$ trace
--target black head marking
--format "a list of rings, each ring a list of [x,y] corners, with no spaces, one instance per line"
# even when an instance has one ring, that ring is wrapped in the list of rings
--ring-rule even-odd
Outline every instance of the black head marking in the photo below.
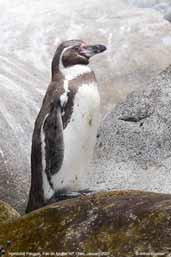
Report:
[[[80,40],[67,40],[69,41],[62,42],[57,48],[52,61],[52,67],[51,65],[52,71],[52,77],[55,72],[59,72],[59,66],[61,55],[65,49],[67,49],[73,46],[79,45],[80,44],[84,42]]]
[[[84,65],[88,65],[89,63],[89,57],[86,56],[82,54],[82,50],[85,45],[86,47],[86,44],[82,42],[82,43],[77,44],[72,47],[67,48],[64,52],[61,60],[64,67],[71,67],[71,66],[79,64]]]

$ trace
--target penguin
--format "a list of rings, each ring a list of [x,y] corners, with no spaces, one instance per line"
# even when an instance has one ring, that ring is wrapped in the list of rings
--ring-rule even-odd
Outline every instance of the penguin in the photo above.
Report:
[[[97,54],[104,52],[107,48],[102,44],[94,45],[89,45],[81,40],[69,40],[62,43],[58,46],[53,58],[51,66],[51,81],[48,87],[39,113],[35,122],[32,139],[31,160],[31,184],[28,203],[26,209],[26,213],[33,211],[54,202],[65,199],[74,192],[82,192],[86,191],[84,179],[86,176],[88,163],[92,156],[96,140],[97,130],[99,125],[100,115],[100,98],[95,75],[89,65],[90,58]]]

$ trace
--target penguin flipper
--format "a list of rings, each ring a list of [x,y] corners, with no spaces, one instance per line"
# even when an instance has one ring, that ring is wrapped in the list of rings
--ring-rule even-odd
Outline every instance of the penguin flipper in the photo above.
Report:
[[[43,129],[44,134],[45,150],[46,166],[45,171],[47,175],[49,181],[50,183],[50,177],[55,174],[59,171],[63,163],[64,153],[63,129],[62,117],[61,112],[61,106],[59,97],[55,97],[50,107],[50,111],[47,117],[44,122]]]

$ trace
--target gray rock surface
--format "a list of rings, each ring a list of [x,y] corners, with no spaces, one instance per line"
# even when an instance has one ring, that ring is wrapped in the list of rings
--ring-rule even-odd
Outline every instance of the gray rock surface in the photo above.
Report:
[[[107,115],[102,123],[99,131],[94,160],[92,164],[92,173],[97,184],[91,187],[112,188],[118,189],[129,188],[140,189],[150,191],[171,192],[171,66],[170,66],[148,85],[145,89],[135,91],[129,95],[125,101],[117,105],[112,112]]]
[[[171,23],[171,8],[169,8],[169,10],[165,13],[164,18],[166,20]]]
[[[126,0],[130,5],[135,6],[142,8],[155,8],[161,11],[167,11],[167,8],[171,5],[171,1],[169,0]]]
[[[171,0],[126,0],[130,6],[135,6],[141,8],[152,8],[157,11],[160,12],[164,19],[170,22],[171,22]]]
[[[48,2],[43,0],[37,1],[6,0],[0,2],[0,30],[1,34],[0,41],[0,46],[1,50],[0,57],[0,125],[0,199],[4,200],[10,203],[19,210],[23,209],[28,194],[30,177],[30,158],[31,138],[34,121],[40,108],[42,99],[50,79],[50,65],[51,59],[57,44],[62,40],[73,38],[81,38],[89,42],[98,42],[106,44],[108,49],[102,62],[102,55],[96,58],[92,61],[92,65],[97,75],[99,81],[102,98],[102,107],[103,113],[110,110],[112,106],[122,99],[131,91],[145,84],[154,75],[170,64],[171,40],[171,27],[169,23],[163,20],[160,14],[153,10],[138,9],[131,7],[131,9],[125,1],[112,0],[102,1],[96,0],[92,1],[88,0],[83,1],[79,0],[68,1],[66,0],[52,0]]]

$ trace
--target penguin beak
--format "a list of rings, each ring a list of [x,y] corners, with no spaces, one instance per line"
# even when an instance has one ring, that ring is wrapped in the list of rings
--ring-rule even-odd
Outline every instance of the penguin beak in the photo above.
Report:
[[[103,52],[107,49],[104,45],[100,45],[101,44],[97,45],[85,45],[81,46],[80,53],[83,56],[87,58],[90,58],[95,55]]]

